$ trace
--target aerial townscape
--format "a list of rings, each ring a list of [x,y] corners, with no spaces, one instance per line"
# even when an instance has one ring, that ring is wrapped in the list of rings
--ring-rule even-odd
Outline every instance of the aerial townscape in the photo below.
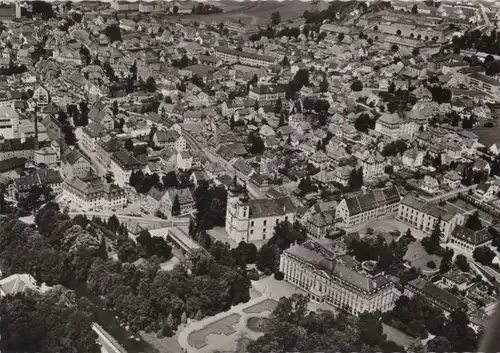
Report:
[[[164,1],[53,2],[16,0],[0,4],[0,351],[11,353],[225,353],[318,352],[476,352],[495,312],[500,286],[500,3],[475,0],[381,1]]]

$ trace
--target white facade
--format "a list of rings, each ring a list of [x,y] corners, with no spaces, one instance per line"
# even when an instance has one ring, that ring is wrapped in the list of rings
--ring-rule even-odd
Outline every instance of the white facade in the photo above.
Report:
[[[329,259],[332,263],[332,268],[324,269],[318,266],[316,258],[318,254],[300,245],[296,245],[284,251],[280,258],[280,271],[284,273],[284,279],[289,282],[306,291],[312,300],[320,302],[325,302],[339,309],[344,310],[353,315],[358,315],[364,312],[387,311],[393,308],[397,295],[392,282],[383,276],[377,281],[335,262]],[[360,279],[357,283],[353,278]],[[382,283],[379,287],[376,282]]]
[[[435,205],[419,199],[414,194],[408,194],[401,202],[398,210],[397,219],[415,228],[422,230],[424,233],[431,234],[435,224],[440,217],[441,219],[440,227],[443,236],[441,240],[444,242],[448,242],[452,232],[456,225],[463,225],[464,221],[464,216],[458,208],[454,207],[450,204],[443,206]]]
[[[2,136],[6,139],[13,139],[18,137],[19,129],[19,116],[15,110],[9,107],[0,107],[0,136]]]

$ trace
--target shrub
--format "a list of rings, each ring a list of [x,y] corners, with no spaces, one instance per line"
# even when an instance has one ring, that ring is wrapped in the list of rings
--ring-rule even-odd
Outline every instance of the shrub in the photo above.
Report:
[[[431,261],[427,262],[426,266],[431,269],[435,269],[436,267],[436,263],[434,261]]]
[[[374,229],[372,228],[368,228],[367,227],[366,232],[368,235],[372,235],[374,233]]]
[[[274,274],[274,278],[277,280],[283,280],[284,278],[284,273],[279,271]]]
[[[258,271],[256,269],[252,269],[247,272],[248,279],[249,278],[251,280],[258,280],[260,277]]]

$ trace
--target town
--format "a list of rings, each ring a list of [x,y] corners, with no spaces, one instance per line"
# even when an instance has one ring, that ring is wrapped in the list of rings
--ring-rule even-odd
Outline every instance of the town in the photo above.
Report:
[[[152,353],[354,352],[476,352],[497,306],[500,279],[500,3],[476,1],[288,1],[220,2],[109,1],[52,2],[15,0],[0,6],[0,352]]]

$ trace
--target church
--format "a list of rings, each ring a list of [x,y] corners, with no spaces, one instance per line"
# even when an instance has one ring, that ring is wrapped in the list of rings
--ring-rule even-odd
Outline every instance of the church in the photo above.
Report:
[[[279,222],[286,221],[293,223],[295,220],[295,212],[296,208],[289,197],[284,197],[273,199],[250,199],[247,188],[239,186],[235,177],[228,189],[228,194],[225,229],[230,239],[238,243],[242,241],[249,242],[264,242],[273,236],[274,228]]]

